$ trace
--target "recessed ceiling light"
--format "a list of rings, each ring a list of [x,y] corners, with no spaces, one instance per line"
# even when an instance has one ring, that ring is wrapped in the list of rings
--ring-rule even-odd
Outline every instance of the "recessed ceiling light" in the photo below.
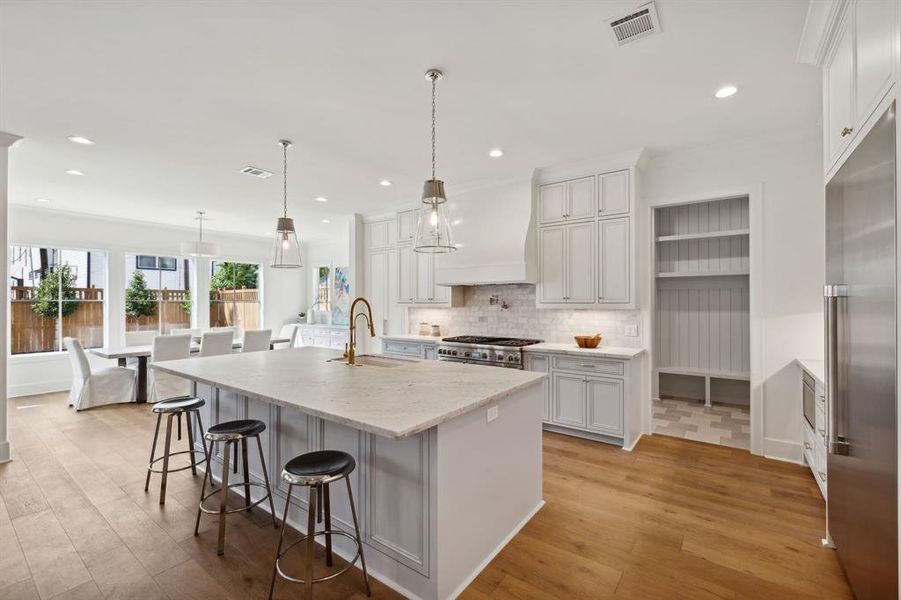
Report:
[[[504,154],[503,150],[499,149],[500,148],[495,148],[490,151],[489,154],[490,157],[497,158],[502,157]]]
[[[44,198],[36,198],[35,201],[41,203],[50,203],[51,201],[50,199]]]
[[[457,226],[463,223],[463,219],[456,219],[452,221],[452,225],[455,226]]]
[[[720,99],[729,97],[733,95],[738,92],[737,87],[732,85],[728,85],[720,88],[715,92],[715,97]]]
[[[315,201],[320,202],[326,202],[329,200],[326,198],[321,196],[315,198]]]
[[[330,220],[328,219],[322,219],[321,222],[324,223],[330,223]]]
[[[68,140],[74,143],[85,145],[95,145],[95,142],[88,138],[81,136],[74,135],[66,137]]]
[[[68,174],[76,176],[82,176],[85,174],[79,170],[73,169],[69,169],[71,170],[66,170],[65,173]]]
[[[380,185],[384,187],[387,187],[392,185],[392,183],[390,180],[384,179],[380,181]]]
[[[465,244],[461,243],[455,243],[454,246],[458,248],[461,248],[465,246]]]

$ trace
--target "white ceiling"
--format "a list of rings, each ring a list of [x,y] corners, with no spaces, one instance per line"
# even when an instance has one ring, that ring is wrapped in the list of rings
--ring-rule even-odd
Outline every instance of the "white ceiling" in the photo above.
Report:
[[[415,198],[429,169],[429,86],[422,74],[436,65],[447,75],[439,84],[439,176],[449,184],[527,176],[532,168],[641,147],[657,151],[816,125],[819,108],[819,78],[814,68],[794,62],[808,0],[754,1],[657,1],[664,34],[618,48],[603,20],[636,7],[633,1],[581,2],[149,2],[127,1],[62,2],[3,0],[0,12],[0,129],[26,137],[11,155],[11,201],[34,206],[36,198],[51,198],[53,208],[189,226],[194,209],[208,210],[211,229],[261,235],[272,229],[281,204],[281,156],[276,141],[285,136],[297,142],[289,152],[289,210],[307,239],[323,238],[346,226],[341,215],[376,210]],[[277,172],[264,181],[237,172],[247,164]],[[727,82],[741,89],[732,99],[716,100],[712,92]],[[97,146],[80,146],[65,140],[76,133],[96,140]],[[486,156],[494,146],[507,152],[500,160]],[[85,177],[65,175],[67,169],[81,169]],[[378,185],[383,177],[396,183],[388,189]]]

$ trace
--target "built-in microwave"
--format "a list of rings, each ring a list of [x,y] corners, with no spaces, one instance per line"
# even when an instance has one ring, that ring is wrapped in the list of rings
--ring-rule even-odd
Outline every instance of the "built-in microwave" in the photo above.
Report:
[[[808,373],[804,372],[803,375],[802,394],[803,398],[803,413],[804,417],[814,431],[816,431],[816,405],[815,384],[814,380]]]

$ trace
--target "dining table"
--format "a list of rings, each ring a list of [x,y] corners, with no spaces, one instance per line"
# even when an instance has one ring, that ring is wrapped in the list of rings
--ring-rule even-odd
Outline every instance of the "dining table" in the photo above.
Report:
[[[88,351],[95,355],[105,359],[117,360],[118,366],[125,367],[129,358],[137,358],[137,373],[136,402],[144,404],[147,400],[147,370],[148,360],[152,354],[152,345],[135,345],[133,346],[120,346],[91,348]],[[270,339],[270,349],[274,349],[275,344],[290,343],[291,338],[276,336]],[[200,343],[192,340],[189,351],[194,354],[200,351]],[[243,345],[243,340],[237,339],[232,344],[232,349],[241,349]]]

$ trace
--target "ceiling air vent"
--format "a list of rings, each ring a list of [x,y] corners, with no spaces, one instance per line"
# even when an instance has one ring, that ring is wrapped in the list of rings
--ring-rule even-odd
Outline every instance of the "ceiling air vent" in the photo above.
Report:
[[[611,18],[607,21],[611,27],[618,45],[624,45],[655,34],[661,31],[655,4],[652,2],[641,6],[631,13],[623,16]]]
[[[251,166],[247,166],[241,169],[241,173],[251,175],[263,179],[271,177],[273,173],[260,168],[255,167]]]

